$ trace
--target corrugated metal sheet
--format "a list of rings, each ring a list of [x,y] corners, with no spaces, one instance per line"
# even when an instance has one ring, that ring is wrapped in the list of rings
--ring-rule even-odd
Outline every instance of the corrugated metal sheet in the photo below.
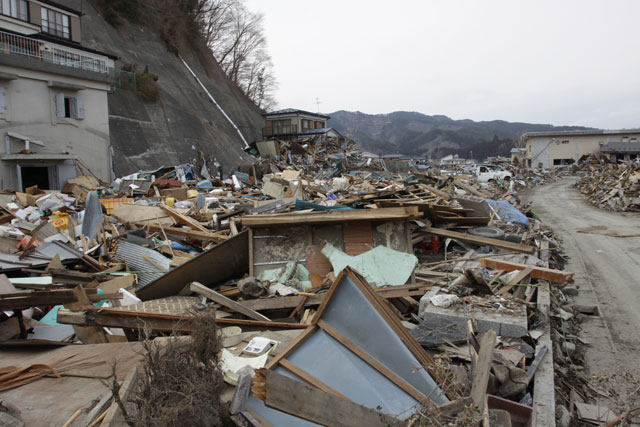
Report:
[[[127,267],[132,271],[138,273],[138,278],[139,286],[144,286],[163,276],[170,268],[170,259],[150,249],[124,241],[119,241],[116,253],[116,259],[121,262],[123,259]],[[165,272],[160,271],[157,267],[143,257],[143,255],[150,259],[164,270]]]
[[[61,262],[78,259],[82,257],[81,253],[67,244],[59,241],[52,241],[36,248],[31,255],[21,260],[19,255],[7,254],[4,253],[0,254],[0,272],[19,270],[23,268],[41,267],[47,265],[56,254],[60,256]]]

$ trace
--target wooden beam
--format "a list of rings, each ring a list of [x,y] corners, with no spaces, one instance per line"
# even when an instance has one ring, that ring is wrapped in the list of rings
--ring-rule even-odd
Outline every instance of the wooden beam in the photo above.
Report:
[[[410,284],[398,286],[391,286],[379,288],[374,289],[377,295],[385,299],[394,298],[406,297],[411,296],[422,296],[426,292],[432,288],[433,284],[420,283],[415,284]]]
[[[193,332],[192,316],[184,315],[139,312],[110,308],[100,308],[81,311],[75,311],[64,309],[58,311],[57,321],[60,323],[84,326],[93,326],[116,327],[128,329],[137,329],[147,327],[153,330],[170,332],[174,330],[187,333]],[[244,328],[268,328],[291,329],[305,329],[309,326],[297,323],[271,322],[239,319],[217,318],[216,324],[224,326],[240,326]]]
[[[456,239],[477,244],[483,246],[492,246],[501,249],[505,249],[530,254],[534,254],[536,250],[536,247],[528,245],[501,240],[472,235],[466,233],[462,233],[444,229],[430,227],[426,227],[421,229],[423,232],[441,237]]]
[[[255,320],[270,322],[269,318],[237,302],[232,300],[217,292],[208,288],[197,282],[192,282],[190,285],[190,290],[196,293],[214,301],[224,306]]]
[[[185,225],[194,230],[200,231],[206,233],[210,231],[193,219],[183,215],[167,205],[161,204],[160,206],[166,213],[177,221]]]
[[[317,324],[320,328],[356,355],[365,362],[371,366],[397,386],[422,404],[429,404],[433,402],[425,395],[402,378],[388,368],[364,350],[355,344],[322,319],[320,319]]]
[[[78,338],[85,344],[94,344],[107,343],[108,341],[107,337],[102,327],[96,326],[80,326],[74,325],[73,328]],[[64,305],[66,308],[74,310],[82,310],[92,306],[86,293],[82,285],[77,285],[72,291],[76,301]]]
[[[247,215],[239,218],[243,226],[253,227],[287,225],[314,224],[354,221],[385,221],[406,219],[412,217],[420,217],[418,206],[371,209],[361,209],[345,210],[326,212],[312,212],[296,214],[294,213],[276,214],[256,215]]]
[[[256,311],[286,309],[293,308],[298,306],[304,297],[299,295],[292,295],[294,296],[289,296],[274,298],[261,298],[242,301],[242,305],[248,308]],[[320,294],[313,297],[308,297],[305,303],[305,307],[310,306],[318,305],[322,302],[324,295]]]
[[[32,293],[35,295],[19,295],[15,297],[5,298],[0,298],[0,311],[4,311],[20,309],[21,310],[33,307],[45,306],[62,305],[77,302],[77,298],[72,289],[60,289],[62,290],[42,291],[36,291]],[[94,293],[86,295],[90,302],[97,302],[103,300],[109,300],[122,299],[122,294],[117,293],[101,294]]]
[[[564,284],[568,283],[572,280],[574,273],[572,272],[558,270],[524,264],[501,260],[487,258],[480,261],[483,267],[501,270],[508,272],[516,270],[523,270],[528,267],[532,267],[531,277],[533,278],[545,280],[556,283]]]
[[[531,275],[533,268],[529,266],[521,271],[512,279],[510,283],[505,283],[502,288],[498,292],[499,294],[504,295],[521,282]],[[524,294],[524,287],[521,286],[517,289],[522,289]],[[522,296],[518,296],[518,298],[522,298]]]
[[[477,361],[473,368],[473,373],[471,395],[474,405],[477,406],[481,413],[485,410],[487,395],[487,389],[493,357],[493,352],[496,340],[496,332],[492,329],[484,333],[480,338],[480,348],[478,354]]]
[[[165,232],[169,235],[191,238],[199,240],[210,240],[219,243],[227,239],[226,237],[208,230],[204,232],[197,230],[191,230],[179,227],[159,226],[160,225],[144,222],[136,222],[135,224],[140,227],[148,227],[149,230],[155,232]]]
[[[309,384],[323,391],[324,392],[332,394],[337,397],[350,401],[347,397],[336,391],[332,388],[323,382],[314,377],[289,361],[283,358],[279,361],[279,365],[295,375]]]
[[[255,396],[264,401],[265,405],[278,410],[321,425],[357,427],[364,426],[380,427],[387,426],[399,426],[404,424],[394,417],[340,398],[317,388],[269,370],[262,369],[257,371],[253,381],[252,390]]]

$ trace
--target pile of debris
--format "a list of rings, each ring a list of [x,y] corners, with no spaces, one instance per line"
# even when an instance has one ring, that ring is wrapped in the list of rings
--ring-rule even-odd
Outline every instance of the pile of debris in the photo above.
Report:
[[[595,205],[601,208],[613,211],[631,211],[635,212],[640,211],[640,163],[625,162],[627,163],[607,164],[585,164],[584,169],[588,172],[576,185],[585,196]]]
[[[62,191],[42,191],[33,186],[22,193],[1,193],[0,304],[5,312],[0,320],[1,360],[0,399],[17,405],[26,424],[113,425],[123,421],[129,406],[141,405],[139,368],[155,358],[142,356],[140,340],[159,339],[166,334],[196,336],[204,327],[197,313],[212,312],[210,326],[221,342],[207,347],[227,386],[219,395],[234,422],[258,425],[343,424],[354,417],[369,425],[395,425],[408,420],[418,425],[503,419],[528,425],[553,406],[553,369],[549,291],[572,280],[552,256],[557,243],[538,220],[525,216],[514,180],[481,184],[468,175],[445,176],[433,169],[417,167],[405,173],[375,170],[367,160],[358,169],[326,153],[336,148],[329,145],[318,148],[310,161],[293,166],[269,160],[218,180],[187,164],[129,176],[107,185],[88,175],[70,180]],[[38,410],[29,402],[38,394]],[[110,390],[101,380],[112,379]],[[149,374],[141,381],[149,387]]]

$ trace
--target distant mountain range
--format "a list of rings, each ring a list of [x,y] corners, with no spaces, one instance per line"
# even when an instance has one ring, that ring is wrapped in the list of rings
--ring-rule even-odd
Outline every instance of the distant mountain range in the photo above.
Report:
[[[455,120],[443,115],[430,116],[415,112],[400,111],[387,114],[370,115],[359,112],[352,112],[340,110],[330,114],[331,118],[327,125],[334,128],[344,135],[356,141],[360,149],[379,154],[398,154],[436,158],[440,158],[449,154],[457,154],[465,158],[482,159],[489,156],[500,155],[507,155],[524,132],[548,131],[583,130],[592,128],[573,126],[554,126],[546,124],[536,124],[500,121],[502,120],[477,122],[470,120]]]

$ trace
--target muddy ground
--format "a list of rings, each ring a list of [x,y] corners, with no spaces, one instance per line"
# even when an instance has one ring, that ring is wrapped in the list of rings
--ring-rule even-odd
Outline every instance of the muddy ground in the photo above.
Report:
[[[619,415],[640,405],[640,213],[607,212],[590,204],[574,185],[578,177],[568,177],[527,191],[522,196],[523,200],[530,202],[532,210],[551,228],[562,243],[562,250],[567,259],[566,269],[575,273],[575,284],[579,289],[578,295],[569,297],[568,305],[597,306],[597,315],[576,314],[577,322],[568,322],[565,333],[569,335],[569,340],[577,345],[577,351],[570,357],[555,357],[557,404],[568,406],[572,387],[576,391],[575,400],[607,406]],[[574,416],[572,425],[579,425]],[[571,338],[573,332],[578,338]]]

